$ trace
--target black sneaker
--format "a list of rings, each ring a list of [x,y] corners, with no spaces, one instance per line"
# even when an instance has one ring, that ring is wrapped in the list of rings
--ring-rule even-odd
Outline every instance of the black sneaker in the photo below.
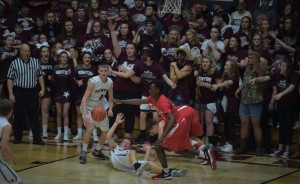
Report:
[[[104,154],[103,153],[101,150],[97,150],[95,149],[92,153],[93,156],[97,157],[101,160],[109,160],[109,157],[108,157]]]
[[[156,180],[171,180],[172,178],[171,172],[170,171],[167,173],[166,174],[163,170],[162,173],[159,174],[151,177],[153,178],[151,179]]]
[[[149,163],[150,162],[146,161],[142,163],[138,162],[134,163],[134,165],[133,165],[136,171],[136,175],[138,176],[142,176],[142,175],[144,171],[145,170],[149,168]]]
[[[80,162],[81,164],[85,164],[86,163],[86,159],[87,153],[84,151],[82,151],[79,157]]]
[[[142,134],[138,135],[138,137],[133,141],[138,144],[142,144],[143,145],[145,143],[146,139],[146,137],[141,135]]]

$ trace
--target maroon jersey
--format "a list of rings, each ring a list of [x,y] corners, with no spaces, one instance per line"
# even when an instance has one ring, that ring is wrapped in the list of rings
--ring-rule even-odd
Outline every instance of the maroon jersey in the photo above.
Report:
[[[125,78],[118,76],[117,75],[114,81],[114,88],[113,86],[114,91],[128,93],[135,94],[139,94],[140,92],[140,86],[139,84],[135,84],[132,80],[128,78]],[[141,61],[137,59],[131,60],[128,59],[126,55],[127,54],[121,54],[120,58],[117,65],[112,69],[115,70],[119,70],[116,68],[120,65],[122,65],[123,66],[129,70],[133,70],[134,66],[137,64],[141,62]]]
[[[140,24],[146,20],[145,12],[145,8],[144,8],[140,10],[138,10],[134,7],[130,9],[129,10],[129,16],[135,23],[139,25]]]
[[[92,41],[92,43],[91,45],[87,43],[84,44],[84,47],[89,48],[91,48],[93,52],[92,57],[92,63],[95,67],[96,66],[103,60],[103,54],[105,50],[111,48],[111,42],[107,36],[103,35],[98,36],[94,36],[93,33],[89,33],[88,35],[87,33],[84,39],[86,41]]]
[[[202,86],[200,87],[201,97],[201,103],[204,104],[215,103],[218,99],[218,91],[214,92],[207,88]],[[217,79],[220,79],[220,73],[216,70],[213,74],[201,73],[200,74],[199,79],[203,82],[205,82],[211,84],[215,84],[217,83]]]
[[[149,94],[150,84],[156,80],[162,79],[162,76],[165,74],[163,69],[158,63],[154,62],[153,63],[153,64],[149,66],[144,63],[140,62],[133,67],[133,71],[142,78],[142,95],[145,96],[149,96]]]
[[[85,21],[81,21],[75,20],[74,23],[74,30],[76,30],[76,31],[79,35],[83,35],[82,36],[86,34],[86,31],[89,20],[87,19],[83,20]]]
[[[238,113],[239,105],[239,100],[240,99],[236,98],[235,93],[239,86],[239,76],[237,75],[233,75],[226,79],[226,80],[230,80],[233,81],[233,84],[227,88],[223,88],[224,92],[224,94],[227,98],[227,112],[232,113]]]
[[[52,75],[54,83],[53,82],[54,92],[54,99],[55,101],[64,102],[70,102],[71,98],[71,93],[74,82],[73,73],[73,69],[71,66],[67,65],[67,66],[63,68],[58,65],[55,65],[53,69],[53,73]]]
[[[13,28],[16,20],[15,19],[13,16],[14,15],[10,15],[5,14],[1,15],[0,16],[0,35],[4,35],[2,34],[6,31],[4,30],[9,30],[11,33],[13,30]]]
[[[178,80],[177,79],[176,88],[172,90],[171,91],[170,99],[177,105],[178,103],[187,105],[190,104],[190,103],[193,98],[193,93],[195,90],[195,82],[196,82],[192,71],[190,74],[185,77]],[[192,64],[193,63],[189,63],[179,64],[177,61],[177,65],[180,71],[184,66],[188,66],[193,67]],[[178,97],[183,98],[181,99],[177,99]]]
[[[170,64],[174,59],[174,49],[179,47],[175,44],[173,44],[163,43],[161,47],[162,59],[160,63],[160,64],[163,68],[165,71],[169,73],[170,71]]]
[[[245,59],[246,55],[247,57],[245,50],[243,49],[239,49],[236,51],[231,50],[233,49],[226,47],[228,48],[226,48],[227,60],[231,60],[237,62],[235,63],[240,63],[241,60]]]
[[[182,18],[182,19],[178,20],[180,21],[174,22],[172,19],[164,20],[163,24],[164,24],[165,31],[168,35],[170,33],[168,32],[172,30],[176,30],[181,34],[179,35],[184,35],[187,30],[189,29],[189,25],[187,21]]]
[[[296,87],[291,92],[284,95],[277,101],[277,104],[284,106],[288,106],[296,104],[299,104],[299,98],[298,89],[299,81],[299,77],[298,73],[294,73],[289,76],[284,76],[277,73],[273,74],[271,74],[269,75],[271,79],[271,80],[275,80],[276,90],[277,88],[277,94],[281,93],[283,91],[289,87],[290,85],[294,85]]]
[[[23,27],[23,31],[26,32],[32,30],[34,25],[34,21],[32,17],[28,17],[18,16],[17,19],[17,23],[21,23]]]
[[[142,48],[146,46],[151,45],[153,46],[154,60],[159,61],[159,60],[161,56],[161,47],[160,36],[156,34],[151,35],[143,34],[140,37],[140,42],[139,49],[142,50]]]
[[[110,1],[106,1],[106,2],[102,4],[106,7],[107,7],[108,11],[108,17],[114,17],[118,16],[119,9],[120,7],[124,2],[124,0],[120,0],[115,4],[114,4]]]
[[[76,100],[81,100],[84,94],[87,87],[88,80],[92,77],[97,75],[97,68],[93,66],[91,66],[88,68],[84,68],[83,65],[78,65],[74,70],[74,74],[75,80],[82,80],[83,84],[81,86],[77,85],[76,86]]]
[[[28,42],[30,39],[28,35],[24,33],[24,34],[19,35],[21,36],[17,36],[14,38],[13,45],[13,46],[20,45],[25,43],[29,43]]]
[[[7,50],[5,46],[2,47],[0,47],[0,57],[4,56],[5,58],[4,60],[0,60],[0,83],[5,82],[7,78],[6,76],[10,65],[13,60],[17,57],[17,50],[12,48]]]
[[[210,39],[210,29],[207,27],[206,27],[202,29],[198,28],[193,28],[195,29],[197,33],[197,37],[200,43],[203,43],[204,41],[205,40]]]
[[[72,45],[72,47],[76,47],[77,43],[77,36],[73,35],[62,35],[62,34],[58,36],[56,42],[58,42],[62,44],[63,46],[64,47],[68,45]]]

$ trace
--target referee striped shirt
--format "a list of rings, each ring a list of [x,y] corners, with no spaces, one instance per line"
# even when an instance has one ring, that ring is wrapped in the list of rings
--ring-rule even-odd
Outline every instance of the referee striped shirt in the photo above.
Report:
[[[33,88],[37,86],[38,79],[36,78],[41,75],[42,75],[42,73],[38,59],[30,57],[28,62],[26,63],[23,59],[19,58],[13,60],[10,66],[8,71],[7,78],[12,80],[14,86],[22,88]]]

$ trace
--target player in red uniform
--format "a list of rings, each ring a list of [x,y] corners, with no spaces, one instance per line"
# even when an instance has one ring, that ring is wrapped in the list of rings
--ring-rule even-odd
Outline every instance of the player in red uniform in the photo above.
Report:
[[[184,154],[188,152],[192,151],[193,148],[190,140],[190,136],[197,136],[203,133],[200,122],[198,120],[198,124],[200,124],[199,129],[194,128],[195,124],[193,115],[195,114],[192,112],[187,112],[192,109],[186,109],[184,110],[177,107],[166,97],[162,95],[163,89],[163,83],[157,81],[152,83],[149,90],[150,96],[145,99],[138,99],[118,100],[114,100],[118,103],[123,103],[135,105],[150,103],[155,107],[161,116],[161,119],[165,121],[166,123],[164,130],[158,139],[157,144],[155,149],[157,153],[158,157],[163,168],[163,172],[151,178],[154,179],[170,179],[171,175],[168,166],[166,156],[164,151],[165,149],[177,152]],[[213,151],[202,146],[202,149],[199,149],[199,152],[204,151],[211,165],[212,169],[216,169],[216,163]],[[178,141],[178,137],[180,137],[181,141]],[[191,128],[196,129],[191,131]]]

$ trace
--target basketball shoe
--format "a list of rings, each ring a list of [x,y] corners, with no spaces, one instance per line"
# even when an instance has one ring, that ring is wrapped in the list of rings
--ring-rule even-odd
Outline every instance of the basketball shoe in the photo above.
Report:
[[[87,153],[84,151],[82,151],[79,157],[80,162],[81,164],[85,164],[86,163],[86,159]]]
[[[211,166],[212,170],[215,170],[217,166],[216,163],[216,161],[214,153],[212,149],[210,148],[206,149],[205,148],[204,153],[206,158]]]
[[[153,178],[151,179],[156,180],[171,180],[172,178],[171,172],[170,171],[167,173],[166,174],[163,170],[162,173],[159,174],[151,177]]]
[[[149,163],[150,162],[146,161],[141,163],[139,162],[134,163],[134,165],[133,165],[136,171],[136,175],[138,176],[142,176],[142,175],[144,171],[145,170],[149,168]]]
[[[101,150],[97,150],[95,149],[92,153],[93,156],[97,157],[101,160],[109,160],[109,156],[108,158]]]
[[[181,168],[179,169],[170,169],[171,175],[173,177],[181,177],[186,175],[187,171],[187,169]]]
[[[72,138],[75,142],[76,141],[82,140],[82,135],[77,134],[76,136]]]

